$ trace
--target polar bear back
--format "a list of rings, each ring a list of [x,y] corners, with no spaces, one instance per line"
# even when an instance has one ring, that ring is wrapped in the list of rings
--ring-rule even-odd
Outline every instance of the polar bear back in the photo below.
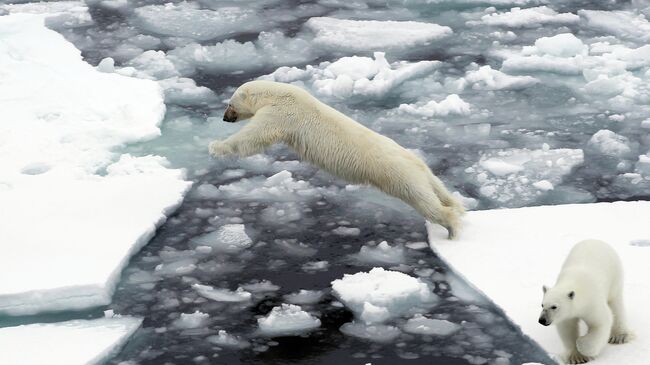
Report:
[[[275,114],[293,113],[295,118],[289,118],[286,123],[295,123],[300,120],[300,125],[287,125],[288,137],[285,142],[298,152],[301,157],[330,172],[354,183],[372,184],[381,187],[391,187],[402,189],[392,184],[387,184],[386,180],[416,182],[431,173],[427,165],[413,153],[404,148],[391,139],[373,131],[296,87],[294,101],[275,106]],[[403,168],[409,165],[413,170]],[[421,184],[428,184],[426,180]]]
[[[602,287],[603,291],[608,294],[609,299],[613,293],[619,293],[622,286],[623,274],[622,265],[619,257],[613,248],[605,242],[598,240],[585,240],[576,244],[570,252],[563,265],[561,273],[558,282],[565,280],[577,281],[576,276],[580,276],[591,285]]]

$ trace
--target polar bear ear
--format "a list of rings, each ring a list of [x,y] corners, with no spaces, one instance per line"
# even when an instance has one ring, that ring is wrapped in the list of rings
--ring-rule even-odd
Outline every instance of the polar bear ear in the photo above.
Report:
[[[549,288],[545,285],[542,286],[543,292],[544,293],[546,293],[548,289]]]
[[[568,298],[572,300],[573,298],[574,300],[575,294],[575,293],[576,292],[572,291],[568,294]]]

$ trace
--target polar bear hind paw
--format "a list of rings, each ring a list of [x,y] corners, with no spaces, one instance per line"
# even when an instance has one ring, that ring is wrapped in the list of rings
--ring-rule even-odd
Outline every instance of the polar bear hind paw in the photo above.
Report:
[[[620,334],[615,334],[611,335],[608,341],[611,344],[621,344],[628,343],[632,339],[632,335],[627,333],[618,333]]]
[[[568,355],[567,359],[567,363],[570,364],[582,364],[586,363],[591,359],[577,351],[573,351]]]

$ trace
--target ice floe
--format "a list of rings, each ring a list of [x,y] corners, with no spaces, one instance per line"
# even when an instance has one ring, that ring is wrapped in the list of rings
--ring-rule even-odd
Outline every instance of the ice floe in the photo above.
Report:
[[[527,208],[492,210],[469,212],[465,219],[465,229],[459,241],[451,242],[444,241],[444,232],[433,225],[428,226],[431,245],[454,268],[495,302],[529,336],[539,343],[547,351],[558,356],[565,351],[556,330],[537,323],[542,295],[541,285],[554,283],[562,263],[572,246],[580,240],[593,238],[604,240],[613,246],[621,258],[625,272],[625,304],[630,324],[638,339],[623,345],[608,345],[599,357],[589,362],[596,364],[643,364],[650,355],[650,350],[641,339],[650,337],[650,317],[646,316],[648,295],[650,284],[647,279],[647,263],[650,257],[647,245],[639,245],[634,243],[648,240],[647,218],[650,214],[650,202],[616,202],[589,204],[546,206]],[[484,262],[501,262],[507,256],[508,264],[499,265],[498,270]]]
[[[180,202],[189,185],[182,170],[168,169],[166,159],[156,156],[137,157],[127,154],[121,155],[112,151],[125,143],[154,138],[160,134],[159,126],[165,110],[160,88],[152,82],[99,72],[81,59],[80,52],[59,34],[46,28],[42,17],[37,15],[17,14],[0,17],[0,64],[5,73],[0,88],[0,103],[7,122],[1,127],[0,162],[3,167],[0,177],[0,203],[3,207],[0,218],[4,222],[0,240],[5,247],[0,258],[0,276],[20,279],[0,282],[0,314],[33,314],[44,311],[88,308],[109,303],[119,273],[130,257],[152,237],[156,228]],[[31,229],[37,223],[38,229]]]
[[[0,344],[2,344],[2,362],[8,364],[35,365],[47,364],[56,365],[76,365],[99,364],[118,352],[136,330],[140,327],[142,320],[138,318],[123,316],[117,316],[110,318],[104,318],[88,320],[74,320],[62,322],[33,324],[0,328]]]
[[[265,317],[258,319],[258,324],[260,333],[267,336],[271,336],[294,335],[309,331],[314,329],[320,327],[321,323],[319,319],[302,310],[300,306],[289,304],[283,304],[273,308],[269,314]]]

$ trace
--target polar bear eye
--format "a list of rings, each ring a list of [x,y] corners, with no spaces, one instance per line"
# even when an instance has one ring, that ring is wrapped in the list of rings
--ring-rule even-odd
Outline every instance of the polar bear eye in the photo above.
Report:
[[[555,306],[551,306],[551,310],[556,310],[557,308],[557,306],[553,305]]]

